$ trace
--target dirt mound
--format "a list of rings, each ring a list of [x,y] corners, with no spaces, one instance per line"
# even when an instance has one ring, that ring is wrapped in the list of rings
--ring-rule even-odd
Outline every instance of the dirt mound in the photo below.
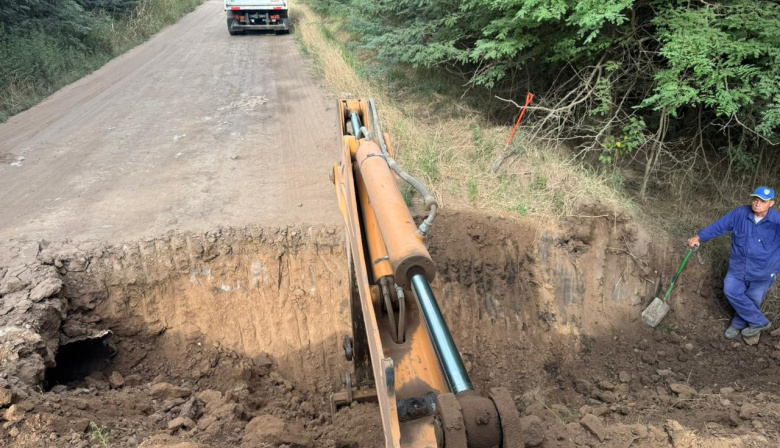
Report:
[[[225,229],[206,234],[169,234],[156,239],[118,245],[60,242],[10,242],[0,258],[0,405],[4,420],[1,444],[20,446],[100,446],[102,436],[113,446],[383,446],[378,410],[371,404],[352,405],[331,417],[326,400],[330,392],[337,390],[348,367],[340,343],[350,329],[343,236],[339,228],[269,228]],[[765,336],[756,347],[721,342],[723,312],[714,303],[708,275],[696,262],[686,272],[675,295],[674,312],[655,332],[640,322],[639,313],[680,260],[667,243],[653,240],[628,218],[595,211],[588,216],[548,225],[462,213],[443,213],[430,238],[429,248],[440,273],[432,285],[477,389],[503,385],[514,391],[530,446],[772,446],[777,444],[780,340]]]

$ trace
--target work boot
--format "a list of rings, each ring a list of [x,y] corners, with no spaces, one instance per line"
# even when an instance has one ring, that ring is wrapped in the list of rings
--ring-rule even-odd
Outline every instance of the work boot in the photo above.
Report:
[[[740,330],[735,327],[731,325],[726,330],[724,335],[726,339],[733,340],[737,338],[740,334],[741,330]]]
[[[772,325],[770,321],[768,323],[762,326],[750,326],[742,330],[742,337],[750,338],[759,335],[763,331],[767,331],[772,329]]]

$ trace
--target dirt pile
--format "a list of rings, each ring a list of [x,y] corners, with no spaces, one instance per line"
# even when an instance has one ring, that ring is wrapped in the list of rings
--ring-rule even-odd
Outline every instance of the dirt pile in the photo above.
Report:
[[[686,337],[677,332],[639,331],[637,336],[619,333],[608,339],[582,338],[582,349],[576,358],[547,366],[547,377],[517,399],[518,406],[544,446],[573,446],[594,445],[594,437],[608,446],[660,446],[691,447],[776,446],[780,436],[777,429],[780,421],[780,391],[777,386],[780,338],[765,336],[755,348],[740,342],[723,342],[712,335],[719,335],[721,327],[711,328],[707,331],[694,330]]]
[[[383,446],[378,409],[372,404],[353,405],[330,417],[327,401],[329,393],[339,389],[348,366],[340,342],[350,329],[343,236],[338,228],[268,228],[225,229],[205,234],[169,234],[156,239],[111,246],[90,242],[10,242],[0,253],[0,350],[0,416],[3,420],[0,444],[19,446],[101,446],[101,436],[113,446]],[[462,213],[443,213],[428,244],[440,272],[432,285],[477,389],[509,387],[521,412],[529,446],[560,447],[589,446],[777,446],[780,340],[766,335],[757,346],[721,342],[723,312],[715,304],[709,275],[695,262],[682,278],[671,314],[659,331],[642,325],[639,314],[680,260],[667,243],[653,240],[629,219],[593,211],[589,216],[549,225]]]
[[[270,357],[249,358],[217,346],[201,346],[169,361],[183,362],[186,357],[202,361],[210,366],[206,372],[188,369],[184,363],[180,368],[167,369],[156,362],[143,361],[130,373],[123,375],[119,366],[110,367],[67,385],[57,385],[47,392],[41,393],[20,385],[10,385],[13,404],[5,410],[6,443],[24,447],[40,446],[193,447],[222,446],[238,446],[247,447],[284,445],[302,447],[348,445],[352,441],[344,441],[330,423],[330,415],[317,409],[310,401],[310,394],[298,389],[280,374]],[[148,347],[151,355],[160,356],[159,350]]]

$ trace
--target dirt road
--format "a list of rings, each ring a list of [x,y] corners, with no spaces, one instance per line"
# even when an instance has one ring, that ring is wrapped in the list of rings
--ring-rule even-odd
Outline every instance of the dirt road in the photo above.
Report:
[[[338,133],[333,105],[312,75],[291,35],[256,34],[230,37],[226,30],[222,2],[211,0],[143,45],[114,60],[96,72],[54,94],[44,102],[0,125],[0,239],[94,239],[120,241],[157,235],[168,230],[207,230],[219,225],[287,225],[291,223],[334,224],[340,219],[327,171],[337,157]]]

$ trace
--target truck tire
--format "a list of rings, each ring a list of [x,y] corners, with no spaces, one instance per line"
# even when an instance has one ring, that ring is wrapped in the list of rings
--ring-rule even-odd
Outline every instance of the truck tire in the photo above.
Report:
[[[245,33],[243,30],[233,30],[232,28],[232,24],[235,20],[231,18],[227,18],[227,27],[230,35],[241,35]]]

